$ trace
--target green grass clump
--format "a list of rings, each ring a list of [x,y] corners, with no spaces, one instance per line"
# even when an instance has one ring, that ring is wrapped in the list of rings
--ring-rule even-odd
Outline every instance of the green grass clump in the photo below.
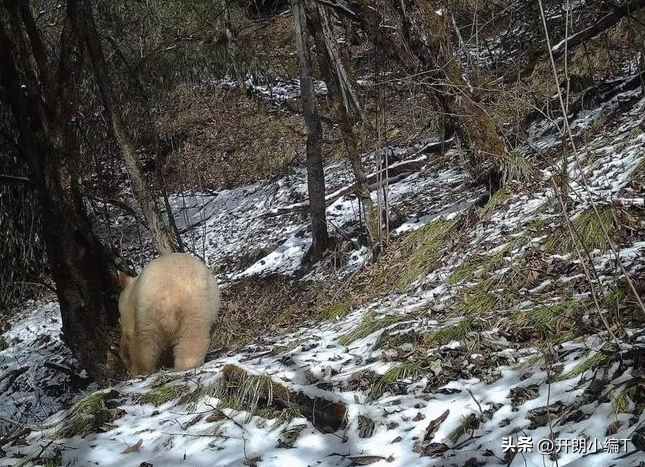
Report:
[[[479,417],[475,414],[471,414],[463,418],[460,425],[456,428],[448,435],[448,438],[454,446],[457,442],[462,436],[479,428],[481,421]]]
[[[378,379],[375,381],[370,390],[369,399],[373,401],[385,393],[390,386],[395,383],[404,379],[417,379],[427,370],[421,362],[406,362],[393,367]]]
[[[378,349],[387,346],[393,348],[398,347],[404,344],[409,343],[415,345],[419,343],[421,339],[421,336],[419,332],[415,330],[399,330],[395,328],[386,330],[377,338],[374,348]]]
[[[588,251],[592,251],[597,249],[603,252],[609,248],[609,240],[603,232],[603,228],[610,237],[617,227],[615,208],[613,209],[609,206],[598,206],[598,216],[593,208],[588,209],[570,221],[575,233],[573,237],[567,226],[562,227],[552,234],[549,237],[544,244],[545,250],[565,254],[576,252],[576,247],[581,245]]]
[[[213,387],[211,395],[220,399],[217,410],[229,409],[248,412],[247,421],[255,415],[266,419],[278,419],[278,426],[289,422],[293,419],[302,416],[297,404],[290,402],[290,396],[286,388],[272,380],[271,376],[264,374],[250,374],[240,368],[233,365],[226,365],[223,370],[223,376],[219,378]]]
[[[480,219],[487,221],[489,221],[497,208],[502,205],[511,198],[511,193],[508,188],[504,187],[495,192],[488,202],[484,205],[480,213]]]
[[[364,318],[360,325],[350,332],[345,334],[339,338],[339,343],[344,346],[347,346],[358,340],[368,336],[382,329],[405,320],[406,316],[394,315],[388,315],[377,319],[373,314],[367,314]]]
[[[96,433],[108,420],[107,409],[104,402],[110,397],[110,392],[98,392],[86,397],[74,405],[70,410],[63,421],[62,426],[56,433],[54,439],[69,438],[77,435],[82,437],[92,433]]]
[[[635,394],[635,388],[631,388],[613,395],[611,399],[612,407],[612,414],[616,415],[627,412],[632,402],[633,398]]]
[[[159,406],[172,400],[177,399],[191,392],[187,384],[174,384],[172,385],[167,385],[158,387],[151,390],[147,393],[141,395],[136,398],[138,403],[147,404],[149,403],[155,406]]]
[[[616,288],[604,294],[603,301],[608,311],[618,311],[625,306],[627,302],[631,295],[631,292],[626,284],[620,283]]]
[[[491,312],[500,301],[500,297],[490,292],[491,281],[486,280],[466,290],[460,295],[461,303],[456,307],[455,314],[461,316],[475,314],[478,316]]]
[[[477,263],[473,261],[466,261],[453,271],[447,280],[448,285],[454,285],[470,278],[480,267],[482,263]]]
[[[545,220],[541,219],[535,219],[528,224],[527,229],[527,231],[540,233],[542,230],[546,228],[548,224]]]
[[[524,237],[521,237],[507,243],[493,254],[471,257],[466,260],[457,268],[453,272],[447,280],[448,284],[453,285],[472,278],[476,272],[480,271],[482,275],[490,276],[503,265],[505,255],[522,244]]]
[[[349,314],[351,310],[351,302],[339,302],[341,303],[336,303],[327,308],[324,314],[326,315],[328,319],[334,321],[339,320],[343,318]]]
[[[432,271],[441,255],[441,253],[450,239],[453,229],[457,223],[457,220],[448,221],[446,220],[437,220],[409,234],[402,242],[401,248],[404,255],[407,255],[407,260],[404,264],[402,270],[397,271],[397,277],[393,277],[395,285],[398,289],[403,291],[413,282],[420,277],[424,276]]]
[[[439,345],[444,345],[454,341],[463,341],[474,329],[474,319],[470,318],[464,318],[456,324],[442,328],[427,336],[426,341]]]
[[[610,352],[607,350],[601,350],[575,366],[572,370],[565,374],[561,375],[558,379],[559,381],[570,379],[581,375],[590,370],[596,369],[600,367],[608,364],[614,359],[615,353]]]
[[[529,178],[533,174],[535,170],[531,163],[522,155],[518,153],[513,153],[508,159],[502,168],[502,182],[505,183],[512,180],[523,181]]]
[[[530,312],[528,322],[528,327],[544,335],[552,335],[553,332],[559,332],[565,329],[569,329],[574,325],[576,316],[584,307],[584,303],[580,301],[572,300],[555,305],[541,307]]]

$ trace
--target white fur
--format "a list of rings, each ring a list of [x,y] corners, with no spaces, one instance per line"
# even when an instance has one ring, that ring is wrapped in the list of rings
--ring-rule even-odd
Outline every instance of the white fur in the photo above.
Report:
[[[216,278],[203,262],[188,254],[174,253],[161,256],[149,263],[137,277],[119,276],[123,287],[119,300],[119,309],[121,316],[121,353],[125,363],[133,374],[152,373],[158,368],[161,352],[167,347],[173,347],[175,369],[180,370],[201,366],[209,347],[211,327],[217,316],[220,304],[220,295]]]

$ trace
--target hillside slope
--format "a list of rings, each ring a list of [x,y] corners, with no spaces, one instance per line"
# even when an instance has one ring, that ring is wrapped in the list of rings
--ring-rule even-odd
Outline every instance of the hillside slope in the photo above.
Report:
[[[43,364],[52,358],[69,359],[58,339],[57,307],[53,302],[31,307],[4,337],[6,343],[0,355],[3,372],[29,367],[2,388],[1,416],[28,423],[31,429],[1,451],[0,465],[303,466],[393,465],[456,466],[494,465],[639,466],[644,462],[645,402],[643,381],[644,315],[630,288],[642,291],[644,212],[645,100],[638,89],[620,91],[591,110],[579,112],[570,123],[577,150],[563,143],[555,121],[538,120],[531,126],[529,143],[520,151],[509,169],[509,183],[482,208],[475,206],[486,192],[467,185],[457,149],[441,154],[429,139],[395,149],[401,163],[415,159],[420,165],[390,182],[388,203],[399,219],[391,248],[370,266],[367,250],[357,245],[357,200],[343,195],[328,205],[328,217],[337,235],[346,237],[343,265],[325,263],[312,270],[300,270],[300,261],[310,240],[299,206],[306,194],[305,174],[299,170],[279,180],[208,194],[174,195],[173,206],[187,242],[220,267],[222,281],[231,288],[240,277],[278,274],[308,284],[337,280],[327,318],[264,337],[238,351],[216,352],[201,369],[183,373],[162,373],[125,382],[83,397],[73,408],[54,414],[68,402],[71,391],[54,398],[45,395],[58,373],[43,373]],[[326,167],[330,194],[351,182],[349,167],[341,162]],[[516,454],[503,449],[506,437],[517,445],[519,436],[532,438],[533,448]],[[553,158],[567,155],[568,179],[552,172]],[[53,324],[25,333],[34,310]],[[538,453],[538,441],[546,439],[561,444],[559,454]],[[28,355],[46,342],[52,355],[39,360]],[[28,401],[37,400],[46,408],[25,415]],[[372,172],[379,154],[365,156]]]

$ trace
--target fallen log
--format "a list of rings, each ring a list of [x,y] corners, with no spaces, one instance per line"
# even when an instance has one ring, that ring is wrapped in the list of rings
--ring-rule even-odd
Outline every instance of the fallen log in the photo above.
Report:
[[[453,139],[445,141],[428,143],[412,155],[417,157],[392,164],[386,169],[384,168],[367,176],[367,181],[370,191],[372,191],[386,184],[395,183],[417,171],[421,170],[429,162],[434,162],[436,158],[429,160],[428,153],[437,155],[441,151],[451,146]],[[307,200],[301,202],[272,209],[255,217],[260,218],[274,217],[295,212],[301,212],[306,210],[309,204]],[[325,202],[326,206],[330,205],[338,199],[353,193],[357,187],[356,183],[352,183],[325,196]]]
[[[252,413],[257,409],[295,410],[312,424],[315,428],[324,433],[331,433],[345,428],[347,424],[347,409],[345,404],[322,397],[311,397],[300,391],[296,392],[273,380],[267,375],[252,375],[242,368],[232,364],[228,364],[223,367],[221,376],[215,394],[218,397],[233,401],[239,406]]]
[[[621,6],[614,6],[614,11],[603,17],[591,26],[567,37],[557,44],[553,46],[551,50],[555,59],[563,55],[567,49],[570,49],[582,44],[595,37],[616,24],[623,18],[632,14],[645,7],[645,0],[632,0]]]
[[[601,18],[592,25],[582,30],[567,37],[552,47],[550,51],[554,59],[557,59],[564,55],[565,51],[570,51],[599,35],[614,26],[623,18],[629,16],[645,7],[645,0],[631,0],[621,6],[614,6],[614,10]],[[515,81],[519,78],[527,77],[531,75],[537,65],[543,58],[549,54],[549,50],[547,46],[543,46],[531,54],[529,63],[521,70],[509,73],[503,77],[503,83],[510,83]]]
[[[645,78],[645,74],[639,73],[624,78],[608,81],[604,81],[588,87],[570,100],[567,117],[571,119],[584,110],[592,108],[604,102],[608,101],[618,94],[633,90],[642,86]],[[560,115],[559,108],[559,97],[555,96],[545,105],[541,108],[530,112],[524,120],[527,125],[540,118],[547,113],[547,109],[556,109],[551,113],[555,115]]]

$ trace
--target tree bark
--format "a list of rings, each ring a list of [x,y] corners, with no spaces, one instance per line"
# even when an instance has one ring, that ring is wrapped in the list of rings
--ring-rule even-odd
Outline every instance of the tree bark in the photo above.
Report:
[[[20,152],[30,169],[30,178],[37,190],[41,213],[43,237],[60,307],[63,337],[82,365],[95,379],[106,381],[123,371],[118,355],[111,346],[111,335],[115,335],[118,321],[116,269],[111,257],[94,234],[80,198],[74,175],[79,155],[71,130],[60,122],[72,122],[77,108],[81,66],[69,25],[65,24],[61,37],[61,54],[57,74],[60,94],[56,102],[47,101],[42,90],[37,87],[30,89],[22,88],[20,69],[24,73],[32,64],[24,61],[6,30],[4,9],[0,9],[0,99],[10,107],[14,118]],[[54,81],[51,74],[42,79],[47,70],[41,69],[38,73],[41,87],[51,86]],[[44,115],[57,115],[56,120],[45,120]],[[57,95],[50,88],[45,95]],[[50,106],[47,112],[42,109],[44,105]],[[32,15],[28,8],[22,13]]]
[[[381,242],[381,234],[378,213],[371,198],[366,176],[359,151],[358,140],[354,130],[357,115],[361,115],[361,109],[355,82],[342,58],[332,31],[330,22],[326,7],[313,0],[305,0],[304,4],[309,17],[308,26],[315,41],[318,61],[334,104],[334,109],[348,157],[356,181],[355,188],[355,194],[362,206],[365,217],[366,228],[370,245],[376,248]]]
[[[120,109],[114,96],[103,51],[94,21],[91,6],[88,0],[69,0],[70,3],[77,3],[75,10],[75,16],[71,18],[75,29],[86,46],[93,67],[94,73],[106,114],[116,140],[123,154],[125,165],[132,184],[133,191],[146,220],[156,249],[161,254],[174,252],[182,250],[180,240],[174,235],[162,216],[159,201],[163,194],[154,179],[146,180],[130,137],[125,126]],[[168,211],[167,216],[169,224],[174,221],[172,213]]]
[[[306,150],[309,206],[313,240],[309,255],[311,261],[318,261],[329,245],[329,239],[326,220],[325,197],[325,186],[322,155],[322,147],[323,131],[316,100],[311,72],[311,57],[307,42],[305,10],[300,0],[292,0],[292,11],[294,16],[295,30],[295,38],[298,56],[300,88],[307,134]]]

